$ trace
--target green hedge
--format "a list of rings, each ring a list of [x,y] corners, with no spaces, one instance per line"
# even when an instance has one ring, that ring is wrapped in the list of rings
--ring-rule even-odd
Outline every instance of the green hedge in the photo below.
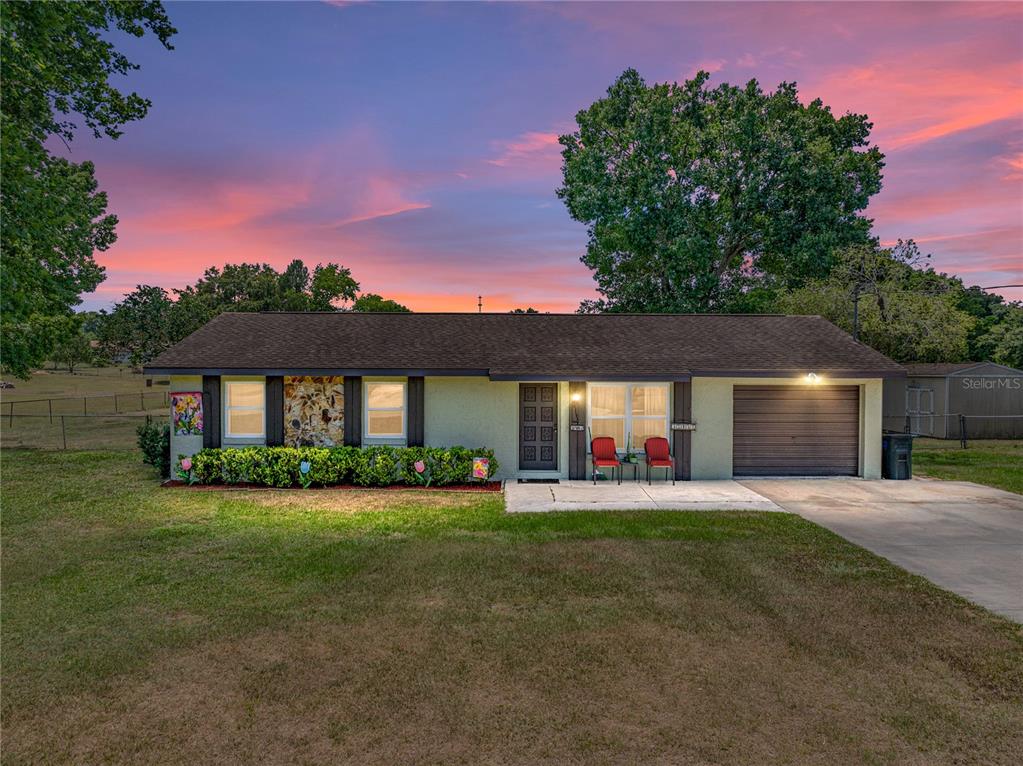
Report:
[[[204,449],[192,456],[192,476],[203,484],[227,484],[250,483],[274,487],[350,485],[383,486],[396,484],[441,486],[471,482],[472,460],[476,456],[489,458],[489,479],[499,468],[492,449],[469,449],[458,446],[445,448],[376,446],[363,448],[353,447],[258,447]],[[416,461],[422,461],[426,469],[422,474],[415,470]],[[304,475],[300,469],[304,461],[308,463],[308,470]],[[181,455],[177,457],[176,467],[180,466]]]

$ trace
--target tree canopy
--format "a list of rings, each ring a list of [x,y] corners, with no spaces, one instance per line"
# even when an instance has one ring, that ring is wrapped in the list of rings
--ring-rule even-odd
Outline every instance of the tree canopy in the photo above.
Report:
[[[352,311],[367,312],[410,313],[410,309],[394,300],[382,298],[379,294],[369,293],[360,296],[354,303],[352,307]]]
[[[107,357],[126,351],[134,364],[145,363],[169,346],[190,334],[222,312],[297,311],[376,311],[407,312],[407,307],[374,293],[359,295],[360,286],[348,268],[336,263],[319,264],[310,271],[302,260],[294,259],[280,272],[267,263],[242,263],[208,268],[194,284],[169,292],[162,287],[140,285],[109,312],[101,315],[97,334],[102,348]]]
[[[635,70],[629,69],[608,89],[607,96],[576,114],[577,131],[562,136],[563,184],[558,193],[574,219],[587,225],[588,241],[583,261],[593,271],[602,299],[583,302],[580,310],[688,312],[758,310],[773,290],[800,286],[810,280],[826,277],[839,249],[870,242],[870,221],[859,214],[881,187],[882,153],[868,142],[871,124],[865,115],[848,114],[837,119],[819,99],[803,106],[792,82],[766,94],[755,80],[740,88],[725,84],[709,89],[705,71],[685,83],[646,84]]]
[[[151,102],[135,93],[124,94],[112,82],[137,67],[110,42],[107,33],[114,29],[139,38],[151,32],[168,50],[175,31],[159,2],[96,0],[92,2],[12,2],[0,4],[0,56],[4,67],[0,87],[0,244],[3,254],[0,284],[0,355],[5,369],[23,377],[53,350],[53,340],[44,329],[47,317],[70,315],[71,308],[80,303],[79,293],[92,291],[103,280],[103,269],[94,261],[94,252],[108,249],[116,239],[116,216],[107,213],[107,196],[98,189],[91,162],[73,163],[48,151],[46,143],[52,136],[69,145],[79,125],[99,136],[117,139],[125,123],[145,117]]]
[[[1005,304],[1003,298],[974,287],[966,288],[960,279],[934,271],[913,240],[908,240],[888,249],[866,246],[851,247],[839,252],[835,266],[827,278],[811,281],[803,287],[779,295],[776,306],[782,312],[821,315],[849,332],[853,330],[853,298],[859,294],[859,337],[861,341],[900,362],[946,362],[991,360],[1014,367],[1023,366],[1023,307],[1017,304]]]

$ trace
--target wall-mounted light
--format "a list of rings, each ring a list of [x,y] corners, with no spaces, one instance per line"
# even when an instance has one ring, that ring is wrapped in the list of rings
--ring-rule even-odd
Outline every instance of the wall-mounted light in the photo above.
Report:
[[[819,376],[814,372],[809,372],[805,377],[806,383],[811,384],[819,384],[821,381]]]
[[[572,426],[580,426],[578,411],[578,405],[582,398],[581,392],[574,392],[570,395],[571,407],[570,405],[571,417],[571,422]]]
[[[580,393],[576,392],[571,395],[571,401],[576,403],[580,402],[582,397]]]

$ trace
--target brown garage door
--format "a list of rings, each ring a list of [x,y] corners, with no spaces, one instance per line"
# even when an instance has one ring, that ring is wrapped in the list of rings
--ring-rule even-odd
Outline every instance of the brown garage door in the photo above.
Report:
[[[858,474],[859,389],[855,386],[735,386],[733,420],[733,473],[738,476],[808,475],[854,475]]]

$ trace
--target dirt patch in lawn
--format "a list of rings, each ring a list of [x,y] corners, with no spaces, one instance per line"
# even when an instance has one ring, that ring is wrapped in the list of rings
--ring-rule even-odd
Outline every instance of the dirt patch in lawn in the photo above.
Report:
[[[792,562],[751,542],[716,544],[670,541],[581,540],[499,545],[473,540],[396,543],[378,551],[374,564],[337,590],[318,594],[305,605],[306,618],[239,636],[201,642],[157,658],[146,669],[86,694],[61,695],[45,708],[16,711],[5,724],[7,760],[73,763],[721,763],[1018,763],[1023,753],[1023,704],[1017,642],[994,620],[910,579],[826,574],[811,549]]]
[[[419,486],[393,485],[378,487],[370,487],[358,485],[335,485],[327,487],[314,487],[300,489],[305,493],[315,493],[340,491],[363,492],[406,492],[411,491],[429,493],[466,493],[501,492],[504,484],[500,481],[494,480],[469,484],[454,484],[439,486]],[[176,479],[162,481],[161,488],[182,489],[193,491],[223,492],[240,491],[257,491],[268,492],[299,491],[298,488],[277,488],[251,483],[238,483],[229,485],[215,484],[192,484]]]
[[[363,490],[354,492],[346,490],[322,490],[311,493],[301,489],[290,491],[256,492],[240,493],[237,498],[261,507],[298,511],[352,513],[392,511],[397,505],[407,505],[422,509],[469,508],[479,504],[473,493],[426,493],[418,490],[388,491]]]

